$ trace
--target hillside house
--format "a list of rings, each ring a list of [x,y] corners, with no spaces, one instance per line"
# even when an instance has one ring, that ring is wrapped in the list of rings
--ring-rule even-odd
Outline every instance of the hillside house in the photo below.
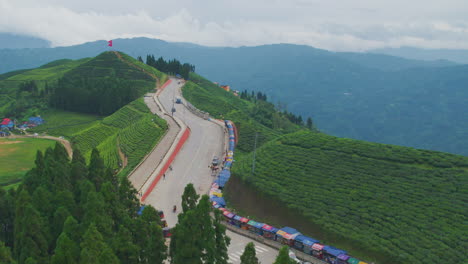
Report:
[[[220,87],[226,91],[230,92],[228,91],[230,91],[230,86],[228,85],[220,85]]]

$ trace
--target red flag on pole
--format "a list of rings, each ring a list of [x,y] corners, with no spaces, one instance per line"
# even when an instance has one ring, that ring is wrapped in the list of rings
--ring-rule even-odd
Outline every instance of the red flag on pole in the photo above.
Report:
[[[111,47],[113,46],[113,44],[112,40],[109,40],[108,42],[108,46]]]

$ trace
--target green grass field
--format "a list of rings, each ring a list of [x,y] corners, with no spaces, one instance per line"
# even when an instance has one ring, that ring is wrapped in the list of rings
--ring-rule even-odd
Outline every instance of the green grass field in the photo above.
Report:
[[[70,138],[84,130],[96,124],[102,117],[94,115],[85,114],[65,111],[53,109],[48,109],[40,115],[45,121],[45,123],[31,130],[31,132],[42,133],[44,132],[50,135],[57,136],[63,136],[67,138]]]
[[[25,173],[33,167],[36,153],[38,149],[42,151],[49,147],[55,145],[55,141],[44,139],[25,138],[17,139],[10,139],[0,138],[0,186],[6,186],[21,180]]]

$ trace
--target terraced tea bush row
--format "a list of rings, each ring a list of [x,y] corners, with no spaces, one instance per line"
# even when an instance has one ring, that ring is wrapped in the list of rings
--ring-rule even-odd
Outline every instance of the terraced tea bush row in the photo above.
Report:
[[[124,153],[128,158],[128,167],[131,171],[145,156],[154,146],[159,140],[165,131],[168,125],[161,126],[151,120],[155,120],[154,116],[146,115],[146,116],[137,121],[119,132],[118,136],[121,148]]]
[[[464,249],[468,248],[466,223],[466,197],[468,182],[468,172],[464,166],[468,162],[468,158],[449,154],[412,149],[338,138],[322,134],[305,131],[301,131],[280,138],[266,144],[257,150],[255,175],[251,175],[252,155],[247,155],[240,159],[233,168],[233,174],[240,177],[245,181],[305,216],[325,233],[325,237],[315,237],[321,240],[331,240],[332,244],[353,244],[363,252],[379,252],[383,263],[462,263],[465,259]],[[445,164],[450,164],[451,168],[438,167],[434,160],[439,160]],[[407,163],[408,159],[418,163]],[[402,153],[406,153],[402,162]],[[464,167],[457,167],[458,163]]]
[[[86,130],[82,131],[74,137],[72,141],[75,145],[84,155],[89,160],[92,148],[97,147],[106,164],[113,169],[119,168],[120,159],[118,155],[118,150],[119,144],[122,151],[128,158],[128,163],[123,174],[130,172],[154,146],[159,140],[161,136],[167,129],[167,125],[165,121],[157,116],[150,113],[142,98],[140,98],[127,105]]]
[[[103,123],[107,125],[119,128],[124,128],[128,126],[132,123],[140,119],[144,114],[144,113],[134,108],[129,105],[126,105],[117,111],[113,114],[107,117],[103,120]]]
[[[114,127],[105,125],[102,123],[98,123],[93,126],[83,131],[77,135],[73,137],[72,142],[86,157],[86,154],[106,140],[107,138],[112,136],[116,134],[119,129]]]
[[[121,162],[119,157],[117,145],[117,135],[112,135],[114,136],[109,137],[98,146],[97,148],[100,153],[101,157],[104,161],[106,166],[113,169],[116,169],[120,167],[119,164]]]

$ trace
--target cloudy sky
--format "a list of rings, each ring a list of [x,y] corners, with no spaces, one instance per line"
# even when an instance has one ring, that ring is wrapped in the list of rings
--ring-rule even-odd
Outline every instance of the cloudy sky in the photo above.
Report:
[[[340,51],[362,51],[374,48],[408,46],[431,48],[468,49],[468,0],[238,0],[234,1],[220,0],[125,0],[0,0],[0,31],[35,36],[49,40],[55,46],[65,46],[96,40],[145,36],[169,41],[188,42],[211,46],[248,46],[273,43],[289,43],[304,44],[326,49]]]

